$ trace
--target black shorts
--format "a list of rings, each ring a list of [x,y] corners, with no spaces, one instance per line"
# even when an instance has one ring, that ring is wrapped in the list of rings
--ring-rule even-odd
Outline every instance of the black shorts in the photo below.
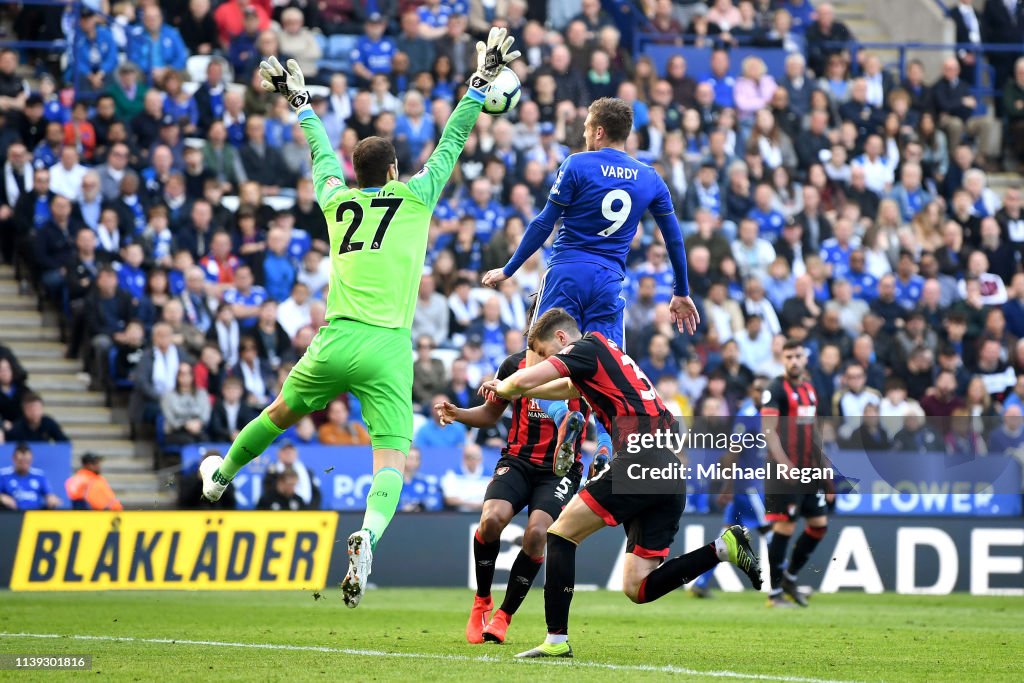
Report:
[[[625,493],[621,489],[629,490],[630,485],[621,483],[626,481],[628,464],[632,461],[620,455],[611,461],[611,466],[587,482],[579,493],[580,499],[609,526],[622,524],[627,537],[627,552],[643,558],[665,558],[679,528],[679,521],[686,504],[685,481],[678,481],[671,486],[673,492]]]
[[[557,519],[562,510],[578,489],[582,476],[582,463],[577,461],[563,478],[557,477],[550,468],[537,466],[517,457],[502,457],[497,464],[491,481],[487,487],[484,500],[501,500],[510,502],[515,515],[528,505],[530,512],[541,510],[549,514],[553,519]]]
[[[824,488],[820,488],[816,493],[781,493],[765,494],[765,519],[769,522],[782,521],[793,522],[799,517],[810,518],[826,516],[828,512]]]

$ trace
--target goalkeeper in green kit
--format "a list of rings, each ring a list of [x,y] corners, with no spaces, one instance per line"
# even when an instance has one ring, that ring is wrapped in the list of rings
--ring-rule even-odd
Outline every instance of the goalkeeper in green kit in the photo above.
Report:
[[[492,27],[486,43],[477,43],[478,68],[468,81],[469,89],[453,112],[434,151],[422,169],[406,183],[399,182],[395,150],[390,142],[377,136],[361,140],[352,152],[358,189],[349,189],[322,123],[311,108],[302,73],[294,60],[288,60],[287,72],[274,56],[259,64],[263,89],[283,95],[295,110],[310,147],[315,194],[329,224],[331,272],[325,326],[320,329],[303,357],[294,366],[275,401],[239,433],[225,458],[210,456],[200,464],[204,498],[217,501],[239,469],[263,452],[285,430],[309,413],[321,409],[341,393],[352,392],[360,400],[373,447],[373,480],[368,494],[362,528],[348,537],[349,568],[341,586],[345,605],[355,608],[360,602],[371,568],[372,552],[396,511],[403,484],[404,464],[412,439],[412,390],[413,372],[411,326],[424,261],[432,212],[482,108],[486,90],[505,66],[519,56],[505,30]]]

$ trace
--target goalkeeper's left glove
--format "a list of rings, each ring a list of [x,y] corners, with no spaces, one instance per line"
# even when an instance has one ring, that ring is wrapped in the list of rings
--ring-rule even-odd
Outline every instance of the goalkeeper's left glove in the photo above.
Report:
[[[486,44],[480,40],[476,46],[478,57],[478,68],[468,81],[468,85],[472,88],[483,90],[495,79],[505,66],[519,57],[521,53],[517,51],[509,52],[515,39],[507,34],[507,29],[491,27]]]
[[[293,59],[288,59],[286,71],[274,55],[260,63],[259,70],[261,77],[261,87],[268,92],[276,92],[282,95],[296,112],[309,106],[310,96],[306,88],[303,75],[297,62]]]

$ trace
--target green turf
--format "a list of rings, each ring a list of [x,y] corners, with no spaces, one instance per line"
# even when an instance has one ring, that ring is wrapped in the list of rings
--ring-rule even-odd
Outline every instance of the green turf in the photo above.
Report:
[[[463,633],[471,597],[469,590],[371,590],[357,610],[345,609],[336,590],[315,601],[311,592],[268,593],[136,592],[27,594],[0,593],[0,633],[66,634],[273,644],[425,654],[430,658],[400,658],[333,652],[289,651],[166,643],[0,637],[0,653],[94,655],[93,673],[116,680],[297,681],[311,679],[347,681],[444,679],[473,681],[566,680],[708,680],[707,672],[726,671],[752,675],[859,681],[1024,681],[1024,599],[959,595],[939,597],[852,594],[818,595],[807,610],[770,610],[753,594],[718,595],[713,601],[697,601],[677,592],[652,605],[634,606],[622,595],[603,591],[579,593],[574,600],[571,633],[576,661],[514,661],[511,656],[538,643],[544,637],[541,590],[531,595],[510,629],[507,645],[466,645]],[[82,672],[46,673],[46,680],[82,680]],[[40,679],[41,674],[0,672],[0,678]],[[638,667],[674,667],[696,673],[661,670],[645,671]],[[629,667],[616,670],[596,664]]]

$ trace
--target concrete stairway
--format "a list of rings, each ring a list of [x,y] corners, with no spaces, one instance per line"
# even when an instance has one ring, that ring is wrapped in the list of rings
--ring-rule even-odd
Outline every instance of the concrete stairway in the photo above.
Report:
[[[88,390],[88,377],[84,375],[79,361],[64,359],[65,347],[61,342],[54,312],[38,313],[34,295],[21,295],[11,267],[0,265],[0,342],[11,348],[29,374],[29,386],[43,397],[46,412],[59,422],[72,442],[73,452],[72,469],[76,468],[83,453],[90,451],[104,456],[103,472],[126,509],[147,509],[172,507],[175,501],[174,491],[153,469],[152,443],[131,441],[126,411],[123,407],[107,407],[103,393]],[[63,482],[52,481],[53,486],[63,489]]]
[[[897,38],[891,33],[892,28],[885,24],[878,15],[872,13],[868,5],[859,0],[846,1],[842,0],[834,0],[830,3],[834,6],[836,20],[844,23],[850,30],[857,41],[866,43],[883,42],[891,42]],[[883,65],[898,61],[898,53],[894,50],[870,50],[881,58]]]

